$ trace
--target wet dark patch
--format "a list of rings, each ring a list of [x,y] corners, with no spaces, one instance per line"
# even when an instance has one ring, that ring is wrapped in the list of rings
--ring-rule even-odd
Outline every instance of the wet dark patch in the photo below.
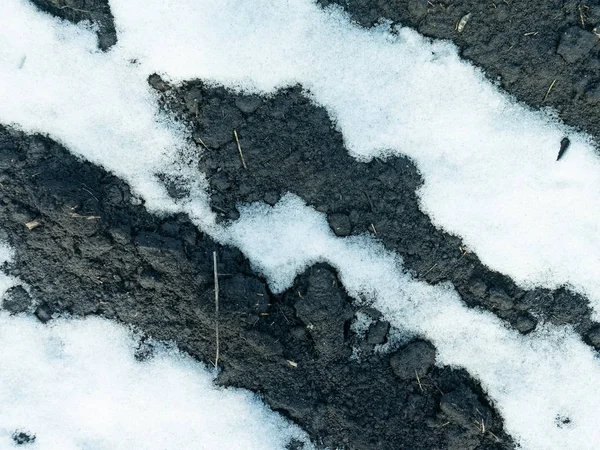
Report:
[[[84,21],[88,21],[97,25],[98,45],[100,49],[106,51],[117,42],[117,36],[114,24],[114,20],[107,0],[29,0],[43,11],[74,23],[78,23]]]
[[[3,187],[0,210],[1,238],[8,240],[15,250],[15,261],[8,270],[29,285],[36,313],[42,322],[64,313],[80,316],[97,315],[135,326],[144,336],[134,356],[141,361],[153,357],[152,339],[175,341],[178,347],[202,361],[215,360],[215,314],[212,252],[217,250],[220,287],[220,374],[217,381],[223,385],[247,388],[259,393],[267,404],[305,428],[315,442],[329,447],[426,450],[445,447],[458,442],[474,442],[482,449],[506,449],[514,447],[502,428],[502,421],[481,390],[465,371],[432,366],[432,351],[421,352],[424,363],[419,365],[419,379],[395,375],[394,366],[415,364],[420,352],[401,349],[395,354],[374,353],[376,342],[386,341],[389,327],[375,324],[371,341],[350,331],[349,324],[360,307],[351,303],[332,268],[321,264],[300,275],[293,287],[281,295],[273,295],[238,250],[218,245],[195,229],[185,216],[159,218],[146,212],[142,205],[132,205],[130,190],[123,181],[72,155],[53,141],[0,128],[0,159],[11,163],[0,166],[0,182]],[[450,416],[440,408],[442,396],[454,391],[466,396],[465,402],[477,401],[490,417],[490,426],[485,433]],[[349,360],[353,347],[360,347],[361,360]],[[34,217],[41,224],[31,230],[25,224]],[[363,309],[377,319],[381,315],[371,309]]]
[[[274,205],[287,191],[296,194],[317,210],[326,213],[332,230],[339,236],[368,233],[402,256],[406,266],[416,278],[433,284],[451,281],[468,306],[488,309],[524,334],[535,329],[538,318],[557,324],[571,324],[585,336],[594,326],[586,299],[564,289],[524,291],[509,278],[484,266],[475,254],[466,250],[461,239],[434,227],[428,217],[420,211],[416,192],[423,182],[419,173],[409,158],[397,157],[362,163],[349,156],[344,146],[342,135],[336,131],[325,110],[312,104],[298,87],[285,90],[272,97],[261,99],[236,95],[224,89],[206,86],[199,82],[190,82],[177,89],[166,90],[165,107],[180,119],[189,123],[200,147],[204,146],[200,167],[210,181],[212,206],[222,220],[237,218],[236,204],[261,201]],[[247,167],[243,168],[233,130],[236,129]],[[243,105],[253,104],[251,112]]]

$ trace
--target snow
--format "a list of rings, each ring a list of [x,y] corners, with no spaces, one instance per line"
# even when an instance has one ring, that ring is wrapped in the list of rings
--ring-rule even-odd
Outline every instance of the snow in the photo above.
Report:
[[[27,448],[52,449],[182,449],[187,448],[210,449],[284,449],[291,438],[307,441],[304,433],[262,404],[258,398],[247,391],[214,387],[212,371],[175,350],[160,346],[152,359],[141,363],[135,359],[134,352],[137,342],[132,333],[122,326],[97,318],[81,320],[54,320],[50,326],[44,326],[33,317],[9,317],[4,311],[0,316],[0,359],[2,363],[0,374],[0,448],[12,448],[12,435],[16,430],[28,431],[36,436],[35,444]]]
[[[286,289],[296,274],[318,261],[327,262],[337,269],[341,280],[351,296],[372,302],[391,324],[404,332],[429,339],[437,348],[437,364],[464,368],[479,381],[505,420],[505,429],[523,449],[548,450],[594,450],[600,440],[600,430],[597,425],[600,414],[600,362],[596,356],[570,328],[539,324],[535,331],[526,336],[520,334],[490,313],[467,308],[450,285],[433,286],[415,280],[402,270],[402,261],[368,236],[339,238],[333,234],[324,215],[307,206],[296,196],[289,194],[273,207],[262,204],[247,205],[241,209],[241,216],[229,229],[232,243],[240,248],[267,278],[273,290]],[[569,426],[564,426],[559,418],[570,418]]]
[[[362,160],[402,153],[413,158],[425,180],[419,194],[422,208],[437,225],[460,236],[487,266],[513,277],[522,287],[543,286],[551,289],[566,285],[590,298],[597,319],[600,315],[600,279],[595,275],[600,268],[600,162],[587,136],[571,131],[548,114],[528,110],[497,90],[478,70],[461,61],[450,43],[429,41],[408,29],[383,26],[367,31],[352,25],[338,9],[322,10],[309,0],[252,0],[182,0],[175,3],[165,0],[110,0],[118,31],[118,45],[107,54],[97,51],[93,32],[42,15],[24,0],[4,0],[0,6],[0,62],[0,120],[33,132],[47,132],[75,152],[127,179],[154,211],[172,212],[178,209],[155,176],[163,171],[194,188],[193,210],[201,228],[214,228],[213,217],[204,197],[205,179],[194,174],[186,162],[199,156],[186,143],[186,132],[157,111],[154,94],[144,80],[155,71],[177,83],[195,76],[237,90],[268,94],[281,87],[301,83],[315,102],[326,107],[342,132],[350,153]],[[562,137],[567,134],[573,142],[560,164],[555,161]]]
[[[470,65],[460,61],[455,48],[447,42],[432,42],[405,28],[391,30],[384,25],[370,32],[351,25],[346,17],[336,9],[324,12],[310,1],[255,0],[251,2],[186,0],[171,8],[169,2],[156,1],[149,9],[145,0],[110,1],[120,33],[118,49],[130,57],[138,56],[146,72],[157,71],[177,82],[196,77],[238,90],[266,94],[285,86],[301,83],[315,102],[325,107],[341,130],[350,153],[362,160],[397,154],[409,155],[415,162],[426,182],[419,192],[422,209],[429,214],[435,224],[462,237],[467,247],[475,251],[486,265],[510,276],[523,287],[541,286],[552,288],[567,285],[590,298],[598,318],[600,303],[600,280],[596,275],[600,267],[600,162],[587,137],[569,130],[550,115],[528,110],[501,93]],[[572,144],[563,160],[555,162],[561,140],[568,134]]]
[[[284,449],[292,437],[308,443],[306,435],[297,427],[270,410],[253,394],[244,390],[219,388],[213,384],[214,372],[168,345],[155,342],[155,352],[149,360],[138,362],[134,356],[138,340],[133,332],[122,326],[99,318],[80,320],[57,319],[44,326],[32,316],[10,316],[5,312],[0,312],[0,405],[0,449],[18,448],[12,439],[13,433],[21,431],[35,436],[35,442],[27,447],[33,449],[184,449]],[[0,295],[18,281],[0,274]],[[0,246],[0,254],[6,255],[6,246]]]
[[[25,0],[0,1],[0,21],[2,28],[0,37],[0,123],[12,124],[29,132],[38,132],[48,134],[67,146],[72,152],[106,168],[129,182],[136,193],[144,198],[149,209],[166,212],[173,211],[173,205],[157,175],[161,174],[184,177],[191,171],[179,164],[182,159],[193,159],[194,155],[190,153],[182,127],[159,113],[155,95],[148,86],[147,75],[130,59],[125,60],[118,54],[104,54],[96,48],[96,37],[91,30],[67,24],[39,13]],[[203,179],[194,173],[196,197],[201,197],[204,188]]]
[[[396,328],[430,339],[438,349],[438,363],[465,368],[479,380],[505,419],[506,428],[525,449],[593,449],[600,438],[596,424],[600,418],[600,368],[594,353],[567,327],[540,326],[533,334],[522,336],[494,316],[466,308],[450,286],[426,286],[402,272],[401,261],[368,237],[334,238],[323,217],[290,195],[273,208],[265,205],[246,206],[239,221],[226,228],[218,227],[208,206],[205,180],[193,171],[198,150],[188,144],[187,131],[158,112],[156,98],[145,79],[155,71],[177,83],[196,77],[240,91],[268,94],[281,87],[301,83],[315,103],[325,106],[342,132],[350,154],[361,160],[404,153],[413,159],[425,180],[419,192],[421,206],[437,225],[460,236],[485,264],[510,276],[523,286],[569,287],[589,297],[597,319],[600,315],[600,207],[600,162],[587,136],[568,129],[547,113],[530,111],[497,90],[478,70],[461,61],[451,43],[429,41],[411,30],[383,25],[369,32],[355,26],[337,9],[321,10],[311,0],[110,0],[120,41],[108,54],[97,51],[91,30],[58,21],[35,10],[26,0],[0,1],[0,122],[31,132],[47,133],[74,152],[125,178],[154,212],[186,211],[200,228],[222,241],[238,246],[279,292],[289,286],[298,272],[318,261],[327,261],[339,270],[343,283],[353,296],[370,298]],[[3,329],[23,330],[24,342],[41,349],[43,337],[59,336],[66,343],[70,327],[84,339],[87,327],[112,327],[101,322],[61,322],[45,328],[21,318],[2,318]],[[179,202],[169,198],[158,177],[163,173],[191,187],[191,197]],[[119,352],[111,346],[103,355],[120,363],[130,379],[146,379],[126,351]],[[65,370],[90,387],[83,364],[80,373],[48,359],[45,372]],[[555,161],[562,137],[570,137],[571,147],[560,163]],[[570,417],[569,427],[557,426],[557,417]],[[82,357],[80,363],[102,364]]]

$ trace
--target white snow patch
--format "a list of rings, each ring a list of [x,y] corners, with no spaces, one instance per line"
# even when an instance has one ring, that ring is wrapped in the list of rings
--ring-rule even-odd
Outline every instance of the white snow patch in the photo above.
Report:
[[[264,405],[255,394],[240,389],[220,388],[213,385],[214,371],[167,345],[155,341],[153,357],[145,362],[137,361],[134,355],[138,341],[134,333],[122,326],[99,318],[80,320],[57,319],[44,326],[32,316],[13,316],[0,311],[0,449],[19,448],[12,440],[13,433],[23,431],[35,436],[35,442],[27,447],[33,449],[158,449],[283,449],[292,438],[305,443],[307,449],[313,448],[304,432]],[[0,296],[19,281],[0,272]],[[0,264],[9,261],[12,253],[9,247],[0,242]]]
[[[394,154],[408,155],[415,161],[426,182],[419,193],[422,208],[437,225],[462,237],[468,247],[474,250],[485,264],[512,277],[523,287],[541,286],[556,288],[566,284],[590,298],[597,314],[600,302],[600,202],[600,162],[586,136],[571,131],[546,114],[526,110],[485,80],[481,72],[459,59],[455,47],[447,42],[431,41],[404,27],[391,30],[384,25],[370,32],[350,24],[346,16],[337,10],[322,11],[311,1],[258,0],[242,2],[232,0],[180,1],[174,9],[170,2],[139,0],[110,0],[120,34],[119,50],[130,57],[139,57],[146,72],[158,71],[177,81],[197,77],[247,92],[272,93],[275,89],[299,83],[307,89],[315,102],[327,108],[342,132],[349,151],[360,160]],[[562,137],[569,134],[572,146],[560,164],[555,161]]]
[[[151,360],[140,362],[133,357],[137,339],[126,328],[98,318],[79,320],[56,320],[44,326],[34,318],[22,316],[11,317],[3,311],[0,315],[0,404],[0,448],[12,448],[12,434],[19,429],[36,435],[32,449],[186,449],[283,449],[292,437],[306,442],[306,436],[301,430],[270,410],[254,395],[247,391],[214,387],[212,371],[175,350],[159,346]]]
[[[297,274],[316,261],[324,261],[336,267],[342,282],[352,297],[370,300],[392,325],[408,333],[425,337],[437,347],[437,364],[464,368],[479,380],[505,420],[506,429],[524,449],[549,450],[593,450],[600,441],[600,430],[597,425],[600,414],[600,363],[594,353],[570,328],[539,325],[536,331],[526,336],[506,327],[505,323],[492,314],[467,308],[450,285],[433,286],[414,280],[402,270],[401,260],[368,237],[337,238],[330,229],[325,216],[306,206],[301,199],[289,194],[273,207],[257,204],[242,207],[240,219],[230,226],[231,243],[239,247],[268,279],[272,289],[284,290]],[[561,426],[560,417],[571,420],[569,427]]]

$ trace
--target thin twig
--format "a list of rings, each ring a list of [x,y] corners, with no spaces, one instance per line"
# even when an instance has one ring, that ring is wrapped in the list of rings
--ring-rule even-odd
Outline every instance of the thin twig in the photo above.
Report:
[[[237,145],[239,153],[241,158],[242,164],[244,169],[248,169],[247,168],[244,156],[242,150],[241,145],[239,141],[238,135],[236,129],[234,129],[234,135]]]
[[[419,387],[422,392],[424,392],[424,390],[422,386],[420,378],[418,374],[417,370],[415,370],[416,379]]]
[[[209,150],[208,146],[205,144],[201,137],[196,137],[195,139],[207,150]]]
[[[557,80],[558,79],[554,79],[554,80],[549,87],[545,95],[544,100],[545,101],[550,93]]]
[[[497,437],[494,433],[488,430],[487,432],[493,437],[495,438],[496,442],[501,442],[501,439]]]
[[[91,11],[80,9],[73,7],[69,5],[64,5],[62,6],[55,6],[55,8],[60,10],[67,9],[72,9],[70,10],[86,13],[91,14]]]
[[[437,265],[438,264],[437,262],[424,274],[422,275],[424,276],[428,275]]]
[[[283,316],[287,323],[289,324],[290,322],[280,306],[278,304],[278,308]]]
[[[215,288],[214,287],[215,297],[215,324],[216,346],[216,353],[214,366],[218,369],[219,353],[219,285],[218,281],[217,258],[217,253],[215,250],[213,254],[214,282]]]
[[[88,188],[86,184],[82,183],[80,184],[86,187],[82,188],[80,188],[90,194],[98,203],[100,203],[99,199],[95,196],[93,192]]]

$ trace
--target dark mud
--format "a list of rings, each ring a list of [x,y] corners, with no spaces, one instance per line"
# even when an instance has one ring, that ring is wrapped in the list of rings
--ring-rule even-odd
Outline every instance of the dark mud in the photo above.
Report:
[[[3,188],[0,216],[4,236],[16,250],[15,260],[7,270],[29,285],[30,296],[21,288],[12,289],[2,307],[12,312],[33,311],[43,323],[62,313],[77,316],[97,315],[135,326],[149,338],[174,341],[183,350],[205,362],[215,358],[215,317],[212,251],[218,251],[220,282],[220,374],[217,381],[224,385],[248,388],[262,395],[266,403],[301,425],[317,444],[352,449],[506,449],[514,447],[502,429],[502,421],[478,386],[465,371],[434,367],[435,350],[429,343],[416,339],[388,355],[372,351],[388,339],[389,324],[383,322],[377,312],[367,308],[361,311],[372,316],[374,322],[364,335],[350,330],[350,325],[359,308],[351,303],[332,268],[319,264],[300,276],[293,287],[281,295],[272,295],[264,281],[252,272],[246,259],[235,249],[220,246],[196,230],[185,216],[161,218],[149,214],[131,195],[126,183],[87,162],[81,161],[46,137],[30,136],[0,128],[0,182]],[[152,358],[152,347],[142,340],[137,357]],[[354,347],[360,349],[361,359],[350,359]]]
[[[236,204],[263,201],[274,205],[284,193],[293,192],[319,211],[326,213],[331,227],[338,236],[369,233],[387,247],[402,256],[406,267],[417,278],[433,284],[450,280],[468,305],[492,311],[522,333],[527,333],[534,329],[538,319],[558,324],[571,324],[589,340],[589,333],[596,330],[596,324],[591,321],[587,300],[564,289],[525,291],[516,286],[511,279],[484,266],[475,254],[467,251],[460,239],[434,227],[428,217],[420,211],[416,191],[423,184],[418,170],[409,159],[401,157],[362,163],[349,156],[344,148],[342,136],[333,126],[325,110],[312,104],[297,87],[285,90],[270,98],[249,97],[234,94],[224,89],[206,86],[199,82],[193,82],[171,89],[154,76],[150,82],[165,92],[166,108],[193,126],[195,139],[205,147],[199,169],[208,176],[211,188],[212,207],[224,219],[235,219],[237,215]],[[247,165],[244,171],[233,133],[236,129]]]

